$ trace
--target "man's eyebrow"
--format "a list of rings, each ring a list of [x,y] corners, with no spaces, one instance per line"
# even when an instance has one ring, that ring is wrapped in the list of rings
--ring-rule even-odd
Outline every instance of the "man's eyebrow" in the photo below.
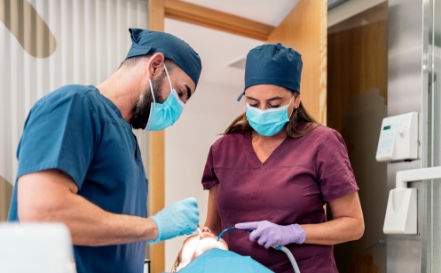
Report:
[[[185,84],[185,85],[187,92],[187,99],[190,99],[191,95],[192,95],[191,90],[191,89],[188,84]]]

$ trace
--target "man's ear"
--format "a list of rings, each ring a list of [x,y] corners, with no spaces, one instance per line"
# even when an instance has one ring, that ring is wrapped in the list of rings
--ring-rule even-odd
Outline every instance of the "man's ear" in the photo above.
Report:
[[[148,68],[149,72],[152,76],[152,78],[157,75],[160,72],[163,70],[165,58],[163,54],[161,53],[155,53],[155,54],[151,56],[148,60]]]

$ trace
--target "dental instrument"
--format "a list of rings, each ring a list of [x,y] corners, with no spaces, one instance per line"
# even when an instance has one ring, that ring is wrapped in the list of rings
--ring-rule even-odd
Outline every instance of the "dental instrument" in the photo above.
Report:
[[[198,223],[197,228],[198,234],[201,239],[202,237],[202,231]]]

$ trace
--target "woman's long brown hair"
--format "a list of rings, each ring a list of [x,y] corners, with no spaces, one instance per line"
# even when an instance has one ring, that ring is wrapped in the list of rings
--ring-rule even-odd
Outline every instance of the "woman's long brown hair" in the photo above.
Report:
[[[285,131],[288,136],[292,138],[297,138],[303,136],[311,131],[316,128],[320,124],[306,111],[301,102],[298,108],[294,110],[287,125],[285,127]],[[235,133],[244,133],[252,132],[252,127],[250,126],[246,117],[246,113],[243,113],[234,120],[225,131],[223,134],[225,135]],[[305,123],[306,125],[299,129],[297,125],[302,123]]]

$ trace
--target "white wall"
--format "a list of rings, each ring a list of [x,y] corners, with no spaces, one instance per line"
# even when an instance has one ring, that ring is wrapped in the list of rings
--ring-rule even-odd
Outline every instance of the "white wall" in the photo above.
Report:
[[[207,210],[208,191],[202,191],[201,179],[210,146],[237,116],[243,112],[244,102],[237,102],[237,98],[243,90],[244,84],[244,70],[226,65],[241,56],[246,56],[249,50],[263,42],[238,36],[177,21],[165,19],[165,31],[177,36],[190,44],[201,57],[203,69],[200,80],[194,95],[185,106],[181,118],[171,127],[165,130],[165,201],[166,205],[191,196],[197,199],[200,210],[200,225],[204,226]],[[165,242],[166,254],[165,258],[166,270],[170,269],[182,245],[183,240],[188,236],[183,236]]]
[[[188,102],[180,119],[175,125],[166,130],[166,135],[165,139],[166,185],[165,189],[166,195],[166,205],[187,197],[196,197],[200,210],[200,226],[204,226],[207,210],[208,191],[202,191],[201,179],[207,156],[211,145],[227,127],[239,114],[243,112],[243,103],[235,101],[241,91],[226,85],[224,86],[202,83],[197,89],[195,96]],[[170,269],[186,236],[184,236],[166,242],[166,270]]]

